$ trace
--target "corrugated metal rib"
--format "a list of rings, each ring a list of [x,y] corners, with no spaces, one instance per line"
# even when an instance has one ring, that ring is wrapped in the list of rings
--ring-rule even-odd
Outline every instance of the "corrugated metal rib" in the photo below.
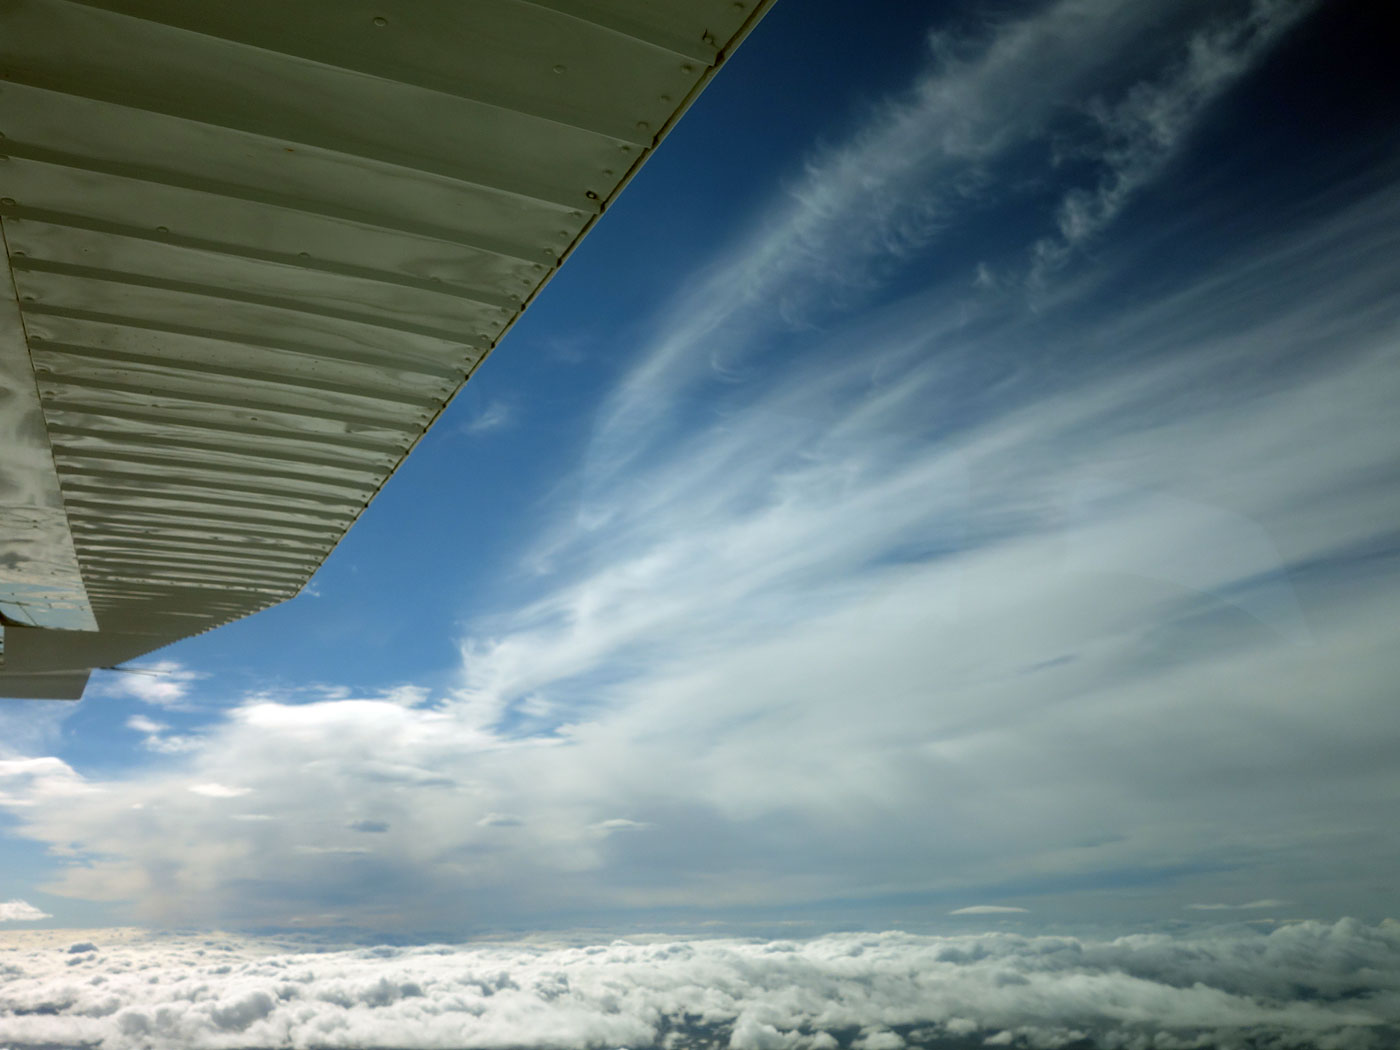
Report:
[[[239,5],[191,4],[184,0],[93,0],[94,5],[136,18],[75,20],[67,27],[75,54],[101,40],[100,32],[145,35],[170,47],[177,38],[180,50],[161,52],[149,90],[126,89],[158,98],[161,84],[188,72],[216,79],[223,93],[235,93],[252,76],[262,81],[250,86],[257,112],[295,110],[308,104],[279,98],[286,88],[316,86],[329,111],[327,124],[341,113],[374,121],[381,114],[365,111],[381,94],[357,94],[343,82],[356,79],[377,92],[418,89],[495,112],[505,121],[541,121],[599,138],[634,139],[664,122],[697,77],[666,48],[566,12],[580,8],[562,3],[551,10],[527,3],[444,0],[410,3],[357,0],[297,0],[296,27],[291,30],[285,0],[243,0]],[[732,5],[712,5],[722,24],[737,25],[744,13]],[[220,58],[227,66],[211,75],[205,67]],[[674,18],[680,3],[656,4]],[[201,38],[218,42],[215,50],[202,50]],[[62,77],[61,63],[53,62],[45,70]],[[473,113],[470,122],[453,122],[475,128],[481,117]],[[336,80],[322,87],[317,75]],[[697,45],[706,46],[702,33],[695,33]]]
[[[0,100],[0,217],[76,552],[101,627],[175,637],[243,615],[295,593],[632,172],[757,13],[732,0],[313,0],[191,4],[184,0],[19,0],[0,11],[5,81]]]

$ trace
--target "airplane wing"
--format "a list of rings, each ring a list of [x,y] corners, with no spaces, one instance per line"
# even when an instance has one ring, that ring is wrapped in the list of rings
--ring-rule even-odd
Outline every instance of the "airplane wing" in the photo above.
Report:
[[[80,697],[88,674],[293,597],[773,0],[8,0],[0,8],[0,219],[7,267],[0,293],[0,696]]]

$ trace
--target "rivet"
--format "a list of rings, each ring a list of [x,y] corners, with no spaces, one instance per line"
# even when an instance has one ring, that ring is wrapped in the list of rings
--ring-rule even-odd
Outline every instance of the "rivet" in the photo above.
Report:
[[[310,253],[303,251],[298,253],[298,258],[310,258]]]
[[[672,96],[665,94],[659,96],[659,101],[662,103],[670,103],[672,100]]]
[[[162,225],[156,227],[156,231],[163,234],[169,234],[169,227]]]
[[[602,173],[606,176],[613,176],[615,173],[613,169],[603,169]]]
[[[620,148],[621,152],[630,153],[631,147],[627,145],[622,145]]]
[[[532,266],[535,271],[539,271],[543,269],[543,265],[537,263]],[[528,284],[528,278],[523,278],[522,281]]]
[[[552,71],[556,74],[563,74],[566,70],[566,66],[562,64],[557,64],[552,67]]]
[[[713,47],[717,43],[713,34],[707,32],[702,37],[702,42]]]
[[[543,254],[548,257],[553,257],[555,253],[554,253],[553,249],[545,248],[547,249],[543,249]]]
[[[586,197],[591,200],[598,200],[598,194],[594,191],[590,190],[585,193]]]
[[[372,24],[377,27],[383,27],[387,25],[387,19],[383,16],[374,16],[372,19]]]
[[[21,258],[26,256],[26,252],[21,249],[16,249],[11,252],[11,256]]]
[[[682,73],[690,74],[694,73],[695,70],[693,65],[687,64],[683,64],[680,68]]]
[[[7,207],[12,207],[16,205],[15,199],[10,197],[0,198],[0,205]]]
[[[643,120],[636,123],[635,127],[637,131],[645,132],[649,130],[649,124]]]

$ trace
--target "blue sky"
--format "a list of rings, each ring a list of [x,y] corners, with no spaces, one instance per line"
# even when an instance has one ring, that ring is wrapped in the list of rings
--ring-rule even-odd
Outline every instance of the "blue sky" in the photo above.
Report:
[[[576,927],[771,930],[1165,927],[1198,921],[1394,915],[1397,714],[1396,423],[1397,83],[1364,5],[1293,0],[975,5],[783,3],[777,5],[295,601],[147,658],[161,675],[99,675],[80,706],[13,702],[0,711],[0,895],[14,924],[353,929],[400,935]]]

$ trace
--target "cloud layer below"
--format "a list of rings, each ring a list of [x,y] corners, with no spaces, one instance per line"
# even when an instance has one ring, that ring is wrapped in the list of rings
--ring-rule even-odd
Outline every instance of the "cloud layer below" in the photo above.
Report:
[[[900,933],[831,935],[808,941],[658,940],[591,945],[508,944],[340,949],[235,938],[134,937],[99,932],[72,943],[0,947],[0,1046],[89,1045],[106,1050],[210,1050],[235,1047],[473,1048],[726,1047],[730,1050],[889,1050],[1013,1045],[1044,1050],[1068,1046],[1144,1050],[1259,1046],[1361,1050],[1393,1046],[1400,1026],[1400,925],[1300,923],[1261,933],[1237,926],[1187,936],[1146,935],[1110,940],[1000,934],[923,938]]]

